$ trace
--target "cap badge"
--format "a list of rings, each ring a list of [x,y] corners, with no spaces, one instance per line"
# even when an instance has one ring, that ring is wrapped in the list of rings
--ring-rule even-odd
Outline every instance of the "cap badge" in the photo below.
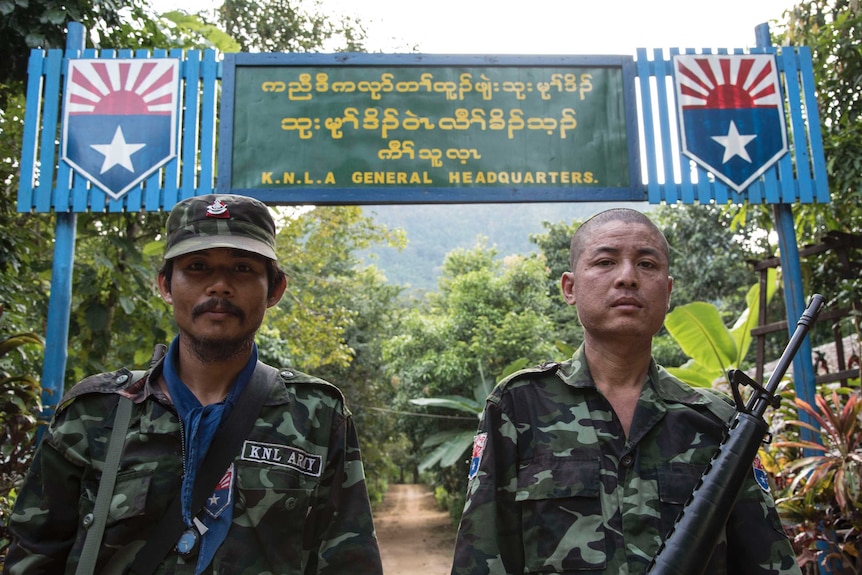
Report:
[[[230,214],[225,203],[218,199],[215,199],[213,203],[207,207],[206,214],[207,217],[210,217],[226,219],[230,218]]]

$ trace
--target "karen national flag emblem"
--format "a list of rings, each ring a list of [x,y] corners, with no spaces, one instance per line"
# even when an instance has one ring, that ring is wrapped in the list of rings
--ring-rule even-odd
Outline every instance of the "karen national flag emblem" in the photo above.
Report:
[[[481,433],[474,436],[474,440],[468,475],[468,479],[472,479],[478,475],[479,468],[487,440],[487,433]]]
[[[742,192],[780,158],[787,150],[785,119],[775,58],[771,55],[675,55],[673,60],[678,116],[682,141],[682,152],[738,192]]]
[[[116,200],[176,156],[179,79],[179,59],[73,59],[69,61],[65,90],[62,141],[62,159]]]

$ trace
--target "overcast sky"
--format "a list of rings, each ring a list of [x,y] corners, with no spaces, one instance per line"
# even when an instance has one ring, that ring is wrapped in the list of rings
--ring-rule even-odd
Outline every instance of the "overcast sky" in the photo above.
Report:
[[[396,0],[324,0],[324,4],[337,10],[357,15],[368,23],[370,49],[395,50],[409,48],[414,42],[422,52],[436,53],[613,54],[633,54],[636,48],[691,47],[749,47],[755,44],[754,28],[759,24],[780,18],[784,10],[794,4],[789,0],[725,0],[721,2],[705,2],[689,0],[619,0],[604,2],[592,0],[435,0],[425,3]]]
[[[795,5],[791,0],[724,0],[720,2],[706,2],[694,0],[619,0],[602,2],[594,0],[436,0],[425,2],[406,0],[321,0],[325,12],[350,14],[359,18],[365,23],[368,33],[368,49],[372,51],[409,52],[414,46],[423,53],[518,54],[611,54],[633,55],[636,48],[747,48],[755,45],[754,29],[759,24],[781,19],[783,11]],[[218,4],[217,0],[187,0],[181,4],[189,11],[206,9]],[[158,12],[176,8],[176,0],[153,0],[152,4]]]

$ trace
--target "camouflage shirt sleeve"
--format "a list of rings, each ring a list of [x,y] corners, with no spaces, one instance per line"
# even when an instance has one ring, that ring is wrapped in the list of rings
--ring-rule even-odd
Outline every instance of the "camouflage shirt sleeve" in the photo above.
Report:
[[[516,502],[518,461],[517,456],[518,433],[516,423],[500,406],[503,386],[498,386],[486,403],[474,442],[473,455],[470,466],[467,499],[458,530],[452,575],[491,573],[505,574],[512,573],[524,573],[523,538],[521,527],[521,508]]]
[[[308,523],[312,528],[306,541],[307,556],[305,574],[339,575],[344,573],[378,575],[382,573],[382,568],[356,431],[353,419],[339,398],[337,416],[333,419],[326,465],[314,496],[315,504],[311,506]]]
[[[58,427],[68,429],[72,424],[67,422],[68,412],[61,412],[54,420],[37,450],[23,486],[18,495],[9,523],[9,528],[13,538],[5,561],[4,572],[11,575],[27,573],[64,573],[67,559],[74,544],[79,527],[79,517],[76,503],[80,496],[80,487],[84,469],[82,458],[77,455],[68,456],[55,445],[54,433]]]

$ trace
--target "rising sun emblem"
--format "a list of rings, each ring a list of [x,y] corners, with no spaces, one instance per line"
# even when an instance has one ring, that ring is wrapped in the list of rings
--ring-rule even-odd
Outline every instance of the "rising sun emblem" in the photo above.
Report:
[[[68,87],[68,110],[70,114],[92,113],[97,114],[137,114],[146,112],[156,114],[169,114],[173,112],[176,105],[174,94],[176,82],[176,71],[171,60],[134,60],[118,62],[110,60],[75,60],[70,68]]]
[[[674,57],[674,67],[678,113],[683,153],[738,191],[747,187],[786,152],[786,135],[783,105],[775,60],[773,55],[679,55]]]

